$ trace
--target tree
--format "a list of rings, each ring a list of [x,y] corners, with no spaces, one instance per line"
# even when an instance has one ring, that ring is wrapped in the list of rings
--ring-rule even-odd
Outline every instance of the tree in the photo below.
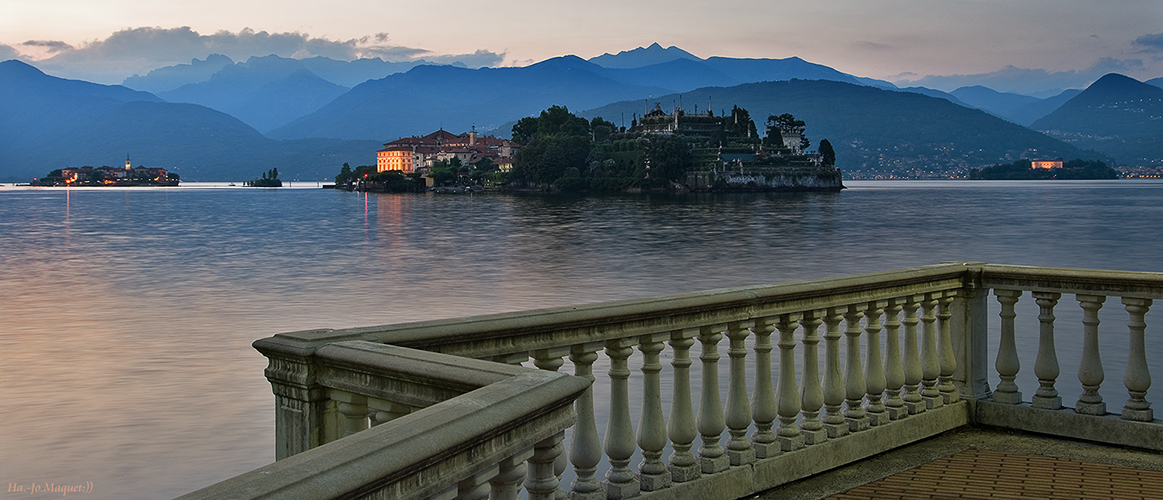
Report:
[[[683,182],[686,172],[691,166],[693,162],[691,151],[686,141],[682,137],[671,135],[650,135],[644,149],[644,154],[649,163],[649,178],[658,179]]]
[[[595,117],[590,122],[590,129],[592,133],[592,137],[595,142],[608,142],[610,139],[610,135],[616,130],[616,126],[611,122],[605,120],[601,117]]]
[[[821,139],[818,149],[823,164],[829,166],[835,166],[835,152],[830,142],[826,139]]]
[[[344,163],[339,174],[335,176],[335,181],[336,185],[348,185],[352,183],[353,179],[353,172],[348,163]]]

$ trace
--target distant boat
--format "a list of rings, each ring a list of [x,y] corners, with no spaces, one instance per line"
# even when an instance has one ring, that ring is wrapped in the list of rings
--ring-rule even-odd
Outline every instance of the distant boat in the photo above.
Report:
[[[229,186],[236,186],[235,183],[232,182],[227,185]]]

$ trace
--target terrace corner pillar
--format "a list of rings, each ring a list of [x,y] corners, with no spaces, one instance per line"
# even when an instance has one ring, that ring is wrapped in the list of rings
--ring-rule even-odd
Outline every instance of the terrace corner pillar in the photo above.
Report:
[[[330,402],[325,389],[316,383],[317,369],[313,359],[316,346],[304,341],[277,336],[258,340],[252,346],[268,358],[268,366],[264,372],[271,384],[275,400],[275,459],[280,460],[321,445],[331,440],[325,434],[325,421]]]
[[[965,398],[980,400],[989,398],[991,391],[988,381],[989,371],[988,348],[988,290],[981,283],[982,267],[985,263],[967,263],[968,271],[962,288],[957,291],[951,307],[952,316],[949,321],[949,325],[956,366],[953,376],[953,381],[957,391]]]

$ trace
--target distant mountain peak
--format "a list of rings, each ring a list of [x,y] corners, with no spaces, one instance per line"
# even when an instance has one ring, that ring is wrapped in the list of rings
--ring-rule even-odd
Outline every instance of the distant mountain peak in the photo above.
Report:
[[[663,48],[657,41],[646,47],[640,47],[627,51],[622,51],[616,54],[606,54],[589,59],[590,62],[606,68],[617,69],[628,69],[664,63],[679,59],[688,59],[702,62],[702,59],[673,45]]]

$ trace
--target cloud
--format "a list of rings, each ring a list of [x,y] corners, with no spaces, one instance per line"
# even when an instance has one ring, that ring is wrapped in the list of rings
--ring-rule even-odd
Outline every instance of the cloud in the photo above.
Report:
[[[247,28],[238,32],[220,31],[205,36],[187,27],[172,28],[140,27],[115,32],[107,38],[74,46],[58,41],[27,41],[12,49],[34,61],[41,70],[57,76],[114,84],[134,74],[145,74],[156,68],[186,63],[194,59],[203,59],[212,54],[223,54],[239,62],[254,56],[277,55],[283,57],[303,58],[320,56],[341,60],[378,57],[391,62],[411,61],[420,58],[436,61],[460,61],[471,67],[493,66],[502,61],[504,55],[483,50],[461,55],[439,55],[425,49],[389,45],[389,34],[383,33],[347,40],[335,40],[313,37],[308,34],[296,32],[270,33]]]
[[[894,82],[900,86],[923,86],[948,92],[964,86],[980,85],[1002,92],[1009,92],[1044,97],[1052,96],[1067,88],[1084,88],[1102,76],[1109,73],[1130,73],[1143,67],[1143,61],[1139,59],[1124,59],[1102,58],[1087,69],[1052,72],[1042,69],[1020,68],[1010,65],[994,72],[977,74],[929,75],[916,79],[906,77]]]
[[[1140,47],[1142,52],[1155,53],[1163,55],[1163,33],[1158,33],[1156,34],[1149,34],[1143,35],[1135,39],[1131,44],[1135,46]]]

